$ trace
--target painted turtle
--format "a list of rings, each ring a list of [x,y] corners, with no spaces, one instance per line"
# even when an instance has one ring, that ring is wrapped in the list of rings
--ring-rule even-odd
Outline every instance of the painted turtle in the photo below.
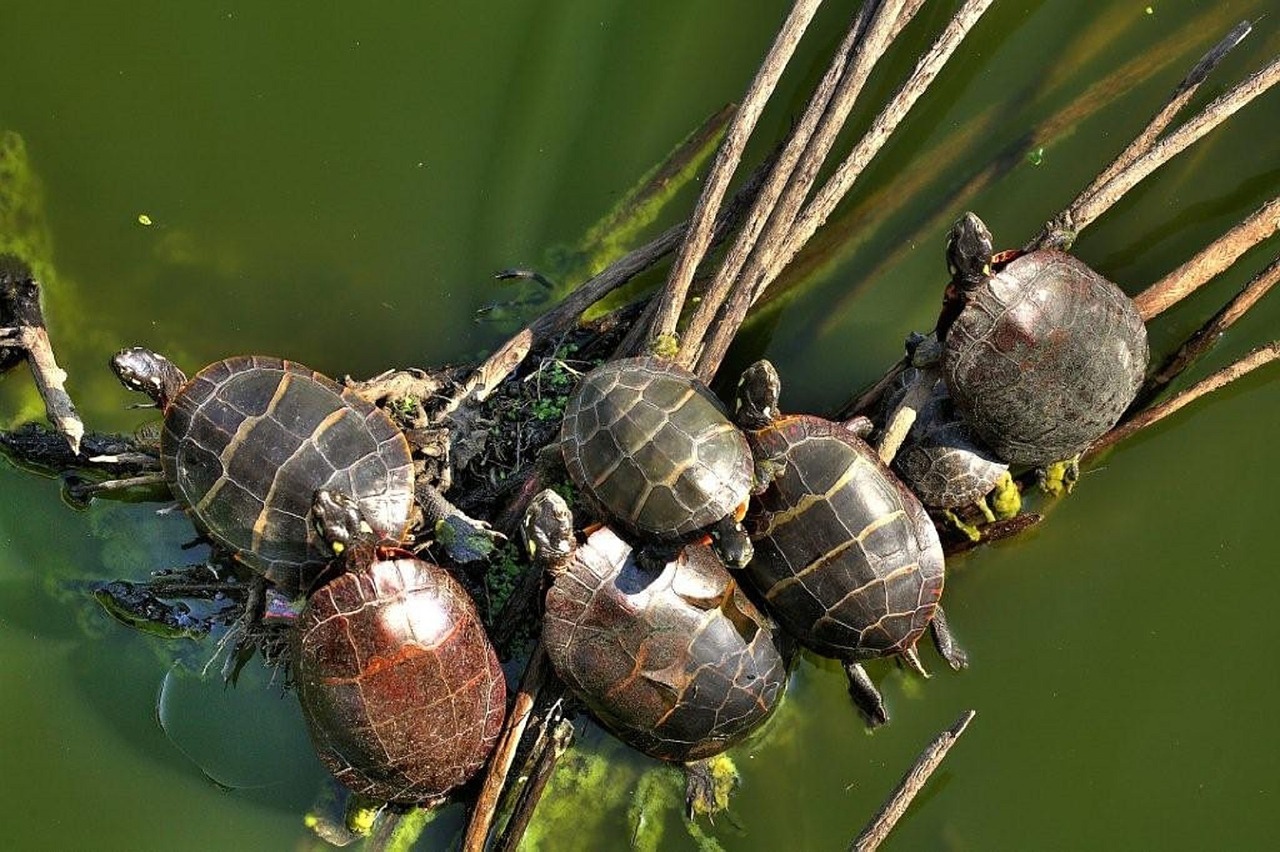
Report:
[[[165,415],[159,447],[163,472],[176,498],[189,508],[197,525],[213,540],[288,593],[303,591],[330,555],[306,516],[317,488],[340,489],[357,496],[368,522],[380,537],[399,540],[407,530],[414,496],[414,476],[407,439],[385,413],[325,376],[292,361],[262,356],[239,356],[212,363],[189,380],[169,359],[141,347],[121,350],[110,363],[125,387],[148,394]]]
[[[753,605],[708,545],[690,544],[667,564],[653,568],[635,557],[633,549],[606,526],[597,528],[580,546],[575,539],[569,507],[556,493],[547,489],[533,498],[522,527],[531,556],[553,577],[546,595],[542,642],[557,674],[607,728],[638,750],[661,760],[689,764],[719,754],[759,726],[773,711],[784,691],[788,671],[775,642],[770,621]],[[705,806],[703,763],[690,772],[691,803]]]
[[[844,425],[810,415],[782,415],[778,407],[779,375],[768,361],[760,361],[745,370],[739,388],[738,417],[756,456],[762,489],[748,514],[747,525],[756,553],[743,572],[783,627],[811,651],[843,661],[854,697],[873,725],[888,721],[882,700],[859,663],[870,658],[899,655],[918,668],[914,647],[923,630],[932,624],[939,649],[955,669],[965,665],[964,654],[950,642],[939,605],[944,583],[944,559],[937,532],[919,500],[898,480],[864,439],[872,424],[863,417]]]
[[[750,544],[738,521],[751,491],[753,464],[749,447],[715,395],[691,373],[663,359],[645,357],[610,361],[587,373],[567,403],[561,433],[561,449],[570,477],[583,493],[624,530],[664,543],[680,542],[699,530],[709,529],[722,556],[730,566],[741,566],[751,559]],[[674,549],[656,561],[665,562]]]
[[[1146,330],[1136,308],[1123,291],[1073,256],[1053,249],[992,255],[992,237],[981,219],[968,212],[951,228],[946,252],[952,279],[938,327],[944,378],[958,411],[999,458],[1012,463],[1038,466],[1075,457],[1117,422],[1141,386],[1148,357]]]
[[[991,522],[996,516],[987,504],[985,497],[998,488],[995,501],[1000,517],[1010,517],[1020,510],[1020,496],[1008,472],[1008,464],[997,458],[956,411],[940,372],[941,346],[933,335],[911,334],[906,344],[909,366],[898,375],[885,394],[882,406],[885,428],[900,406],[912,406],[917,412],[905,440],[893,458],[892,467],[902,480],[927,506],[948,510],[976,504]]]
[[[363,516],[363,506],[345,493],[317,490],[311,512],[317,532],[339,558],[334,565],[336,575],[310,595],[293,634],[292,653],[294,680],[311,738],[321,761],[340,782],[357,793],[379,802],[430,803],[469,779],[485,763],[497,740],[505,713],[506,690],[504,676],[471,598],[446,570],[392,546],[382,546]]]

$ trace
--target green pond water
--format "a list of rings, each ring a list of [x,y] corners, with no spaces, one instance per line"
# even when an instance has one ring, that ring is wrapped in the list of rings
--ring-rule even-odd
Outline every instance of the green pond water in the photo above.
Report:
[[[146,420],[104,367],[116,347],[146,343],[191,368],[236,352],[277,352],[334,375],[477,359],[514,327],[471,322],[478,307],[513,295],[491,273],[516,264],[552,268],[557,247],[571,245],[643,174],[704,118],[743,92],[788,4],[755,0],[626,3],[505,0],[486,4],[96,4],[11,0],[0,11],[3,248],[24,247],[43,259],[51,333],[83,416],[93,429],[129,429]],[[803,658],[779,714],[762,734],[733,752],[744,779],[729,815],[700,832],[732,850],[845,848],[924,744],[968,707],[979,715],[890,840],[886,849],[1270,849],[1280,828],[1280,679],[1276,675],[1275,471],[1280,468],[1280,377],[1272,367],[1179,414],[1086,469],[1080,488],[1028,536],[952,562],[946,596],[952,624],[973,665],[956,675],[927,649],[928,682],[886,663],[871,665],[894,721],[870,734],[849,705],[837,665]],[[212,644],[152,640],[110,621],[83,592],[90,580],[133,577],[199,559],[188,520],[152,505],[101,501],[80,512],[61,501],[59,482],[0,466],[0,846],[9,849],[294,849],[315,844],[300,819],[323,782],[294,702],[255,667],[236,690],[186,674],[214,654]],[[1258,19],[1258,28],[1195,99],[1200,105],[1280,52],[1280,25],[1269,2],[997,2],[784,284],[792,286],[740,339],[730,366],[767,354],[784,374],[786,408],[831,412],[898,355],[905,333],[931,325],[945,275],[941,249],[947,224],[966,207],[980,211],[1002,243],[1019,244],[1071,198],[1147,120],[1190,64],[1238,19]],[[1152,178],[1082,236],[1075,253],[1133,293],[1171,269],[1280,189],[1280,95],[1271,92]],[[609,767],[591,788],[567,771],[554,781],[527,847],[559,850],[625,848],[638,813],[664,849],[694,848],[673,803],[677,777],[585,725],[569,766],[603,755]],[[846,3],[829,3],[761,124],[757,155],[783,135],[843,31]],[[1153,323],[1152,348],[1161,357],[1276,254],[1274,239],[1206,291]],[[1280,330],[1280,301],[1274,294],[1231,332],[1186,381],[1223,366]],[[951,4],[930,4],[888,57],[867,95],[881,101],[947,17]],[[28,375],[17,370],[0,381],[0,412],[11,423],[39,415]],[[454,808],[422,837],[420,848],[447,848],[462,819]],[[674,199],[655,228],[687,215],[695,196],[690,188]]]

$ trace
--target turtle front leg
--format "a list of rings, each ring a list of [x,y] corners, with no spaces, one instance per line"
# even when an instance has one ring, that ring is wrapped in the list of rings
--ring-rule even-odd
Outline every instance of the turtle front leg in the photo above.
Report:
[[[419,483],[415,489],[415,498],[422,510],[425,526],[455,563],[465,564],[487,560],[506,539],[503,534],[495,530],[485,521],[471,518],[459,510],[434,487],[425,483]]]
[[[943,609],[939,604],[930,623],[930,634],[939,653],[954,671],[960,671],[968,666],[968,660],[967,653],[957,645],[951,632]]]
[[[845,662],[843,666],[849,683],[849,692],[855,704],[871,726],[876,727],[887,723],[889,719],[882,696],[861,664],[854,662]]]

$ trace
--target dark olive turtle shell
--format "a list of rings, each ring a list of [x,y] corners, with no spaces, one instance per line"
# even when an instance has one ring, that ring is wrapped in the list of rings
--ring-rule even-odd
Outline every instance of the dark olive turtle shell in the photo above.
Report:
[[[161,461],[166,477],[199,526],[215,541],[233,551],[246,564],[290,592],[302,589],[330,557],[307,519],[313,495],[318,488],[341,490],[356,496],[370,524],[383,537],[399,540],[406,531],[413,497],[413,476],[408,445],[400,429],[380,410],[328,378],[294,362],[263,356],[242,356],[219,361],[204,368],[182,387],[166,410],[161,439]]]
[[[655,571],[640,566],[630,547],[608,528],[600,528],[578,549],[547,592],[542,639],[556,673],[611,731],[640,751],[665,761],[684,762],[717,754],[747,735],[768,717],[784,692],[787,668],[774,642],[770,623],[748,599],[709,547],[690,544],[676,560]]]
[[[962,310],[945,334],[943,361],[945,379],[958,411],[999,458],[1012,463],[1039,465],[1075,457],[1114,425],[1133,400],[1141,384],[1148,359],[1147,332],[1133,303],[1120,289],[1073,256],[1056,250],[1041,250],[1017,257],[965,296]]]
[[[469,595],[443,568],[414,558],[381,559],[341,575],[312,594],[294,632],[293,659],[296,688],[313,743],[322,762],[346,787],[380,802],[428,803],[469,779],[488,759],[504,719],[506,694],[504,675]]]
[[[730,515],[747,500],[752,482],[753,462],[743,435],[728,419],[718,399],[690,373],[669,362],[649,357],[608,362],[588,373],[567,403],[560,440],[568,471],[575,484],[627,530],[662,538],[680,538]]]
[[[1008,470],[1008,465],[1000,460],[976,438],[968,424],[958,415],[937,370],[911,367],[904,372],[886,396],[885,412],[892,412],[912,381],[931,381],[930,395],[921,407],[904,443],[895,456],[892,465],[904,483],[929,507],[954,508],[973,504],[990,492]]]
[[[848,662],[900,653],[912,647],[935,613],[944,585],[944,560],[939,538],[920,501],[891,474],[872,448],[841,425],[810,415],[783,416],[766,428],[747,432],[749,441],[762,460],[783,463],[781,472],[753,504],[746,522],[756,553],[744,571],[782,626],[814,652]]]

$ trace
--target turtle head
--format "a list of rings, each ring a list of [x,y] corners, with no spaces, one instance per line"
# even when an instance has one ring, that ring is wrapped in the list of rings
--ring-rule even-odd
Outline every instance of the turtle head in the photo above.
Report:
[[[526,549],[531,559],[537,564],[553,569],[565,563],[572,555],[576,547],[571,510],[563,498],[551,489],[545,489],[536,495],[530,502],[523,519],[521,530]]]
[[[739,381],[737,396],[736,418],[740,426],[746,429],[762,429],[779,417],[780,378],[776,369],[769,361],[761,359],[745,369]]]
[[[972,290],[991,275],[991,260],[993,253],[992,236],[982,220],[973,212],[966,212],[952,227],[948,235],[946,252],[948,267],[954,285],[965,291]]]
[[[133,347],[120,350],[112,358],[110,363],[112,370],[126,388],[146,394],[162,409],[168,405],[186,381],[186,377],[181,370],[164,356],[143,347]]]
[[[364,518],[363,511],[355,498],[344,492],[319,489],[314,493],[311,510],[312,524],[327,549],[334,555],[341,555],[355,543],[370,541],[375,537],[375,532]]]

